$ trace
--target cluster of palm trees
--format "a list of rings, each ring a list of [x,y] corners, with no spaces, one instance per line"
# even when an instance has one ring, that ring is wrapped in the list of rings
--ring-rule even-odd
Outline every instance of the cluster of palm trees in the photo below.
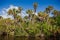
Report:
[[[0,31],[4,31],[6,28],[7,30],[8,35],[10,33],[11,33],[15,35],[19,35],[17,36],[21,35],[20,36],[30,35],[34,35],[32,36],[39,34],[39,35],[43,33],[43,34],[47,35],[51,35],[50,34],[54,29],[54,32],[58,30],[56,29],[58,29],[60,25],[59,26],[60,22],[59,24],[60,20],[59,22],[60,18],[60,11],[56,10],[53,10],[55,9],[51,6],[49,6],[44,10],[46,11],[41,12],[43,11],[38,12],[36,16],[36,12],[38,5],[38,3],[34,3],[33,6],[34,10],[28,9],[26,12],[27,15],[28,13],[28,16],[26,16],[23,18],[22,19],[21,13],[23,9],[22,7],[18,7],[18,9],[12,8],[14,9],[9,9],[7,13],[9,14],[7,15],[12,15],[14,19],[12,21],[10,18],[4,19],[1,17],[0,18],[1,23],[0,24],[1,28],[5,28],[3,27],[5,26],[7,27],[3,30],[1,29]],[[54,16],[51,17],[48,15],[52,14]],[[4,25],[4,26],[2,25],[3,23]],[[21,15],[18,15],[19,14]]]

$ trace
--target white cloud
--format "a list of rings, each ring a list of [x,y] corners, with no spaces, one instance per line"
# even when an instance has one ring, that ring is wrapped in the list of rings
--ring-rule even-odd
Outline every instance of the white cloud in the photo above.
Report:
[[[10,9],[14,9],[12,8],[18,9],[18,6],[16,6],[10,5],[9,8],[6,9],[5,7],[6,12],[7,11]]]
[[[9,9],[3,8],[0,12],[1,15],[0,16],[2,16],[4,18],[13,18],[10,14],[8,17],[7,10]]]
[[[36,13],[33,12],[33,14],[38,15],[36,11]]]
[[[21,13],[22,18],[23,17],[27,15],[26,13],[27,12],[23,10]]]
[[[16,6],[10,5],[9,8],[3,8],[0,12],[1,15],[0,16],[2,16],[4,18],[14,18],[12,16],[7,14],[7,13],[9,9],[14,9],[12,8],[18,9],[18,6]],[[24,10],[23,12],[22,10],[21,15],[23,17],[26,15]],[[18,15],[20,15],[19,13]]]

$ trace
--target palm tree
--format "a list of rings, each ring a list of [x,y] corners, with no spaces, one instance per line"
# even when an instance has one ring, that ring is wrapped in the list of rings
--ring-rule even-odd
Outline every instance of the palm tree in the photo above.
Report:
[[[19,12],[20,14],[22,10],[20,6],[18,9],[12,8],[14,9],[9,9],[8,12],[9,15],[13,15],[15,23],[16,24],[18,25],[18,20],[20,23],[21,19],[19,15],[18,17]]]
[[[13,15],[14,18],[14,24],[15,26],[18,25],[18,27],[20,27],[22,29],[24,28],[22,27],[22,19],[21,16],[18,15],[20,13],[21,14],[22,8],[21,7],[18,7],[18,9],[13,8],[13,9],[8,10],[8,13],[9,15]],[[15,31],[14,31],[15,32]],[[15,33],[14,34],[15,34]]]
[[[20,12],[21,14],[22,9],[23,11],[22,7],[18,7],[19,14]]]
[[[47,23],[49,20],[49,16],[50,12],[54,9],[53,8],[52,6],[48,6],[45,11],[48,15],[47,19]]]
[[[41,12],[38,12],[38,16],[41,17],[43,17],[43,12],[39,11]]]
[[[28,21],[28,16],[25,16],[24,19],[25,22]]]
[[[40,12],[42,11],[38,12],[38,17],[40,20],[41,21],[45,20],[44,19],[44,12]]]
[[[59,12],[56,10],[54,10],[52,14],[54,15],[55,18],[57,16]]]
[[[45,18],[49,15],[44,12],[38,12],[38,16],[41,17]]]
[[[25,12],[29,15],[29,19],[31,22],[33,10],[28,10]]]
[[[36,11],[38,4],[36,2],[33,4],[34,8],[34,13],[36,13]]]
[[[9,9],[8,11],[8,15],[12,15],[13,12],[12,9]]]
[[[53,7],[52,6],[48,6],[45,11],[48,15],[51,11],[52,9],[53,11]]]
[[[22,22],[22,20],[21,16],[18,15],[16,18],[18,23],[21,22]]]
[[[22,7],[18,7],[18,11],[17,12],[21,14],[21,11],[24,9]],[[21,16],[21,15],[20,14],[20,16]]]
[[[38,4],[36,2],[33,4],[34,10],[33,18],[34,16],[33,20],[33,24],[35,21],[35,15]]]
[[[48,6],[49,10],[50,13],[51,11],[52,9],[53,11],[53,7],[52,6]]]
[[[22,18],[22,14],[21,13],[23,9],[22,7],[18,7],[17,13],[20,13],[21,20]],[[22,21],[24,22],[24,18]]]
[[[14,8],[13,9],[9,9],[8,12],[9,15],[13,15],[14,16],[14,20],[19,12],[21,15],[22,8],[20,7],[18,7],[18,10]]]
[[[13,9],[9,9],[8,11],[8,15],[13,15],[14,19],[16,18],[17,12],[16,14],[16,9],[15,8]]]

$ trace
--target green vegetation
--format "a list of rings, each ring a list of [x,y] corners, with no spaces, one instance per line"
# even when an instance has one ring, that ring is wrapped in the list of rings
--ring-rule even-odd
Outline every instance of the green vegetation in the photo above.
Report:
[[[22,16],[21,11],[24,10],[20,7],[19,6],[17,10],[13,8],[14,9],[9,9],[7,13],[9,14],[7,15],[13,15],[13,18],[15,19],[6,18],[5,20],[4,18],[0,16],[0,35],[4,32],[5,32],[10,35],[17,36],[41,36],[39,35],[43,34],[47,36],[51,35],[51,33],[52,35],[54,31],[54,33],[59,30],[60,32],[60,11],[56,10],[53,10],[55,9],[51,6],[48,6],[43,12],[41,11],[37,13],[37,14],[36,16],[36,12],[38,5],[39,4],[35,3],[33,4],[34,10],[28,9],[26,12],[27,15],[28,13],[28,16],[22,17],[21,14]],[[51,17],[48,15],[52,14],[54,16]],[[20,12],[20,16],[18,15]]]

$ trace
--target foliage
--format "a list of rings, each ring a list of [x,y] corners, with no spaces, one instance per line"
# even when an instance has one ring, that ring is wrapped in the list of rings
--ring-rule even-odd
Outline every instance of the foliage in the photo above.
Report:
[[[7,34],[9,34],[9,35],[14,35],[14,36],[34,36],[38,34],[41,35],[43,33],[44,35],[46,35],[46,36],[51,35],[53,31],[56,32],[58,30],[58,28],[60,28],[60,14],[59,14],[60,12],[58,10],[53,10],[53,7],[52,6],[48,6],[45,11],[42,12],[40,11],[40,12],[38,12],[38,15],[35,15],[37,7],[38,6],[37,3],[34,3],[33,7],[34,6],[34,10],[28,10],[26,11],[26,14],[28,14],[28,16],[22,17],[21,15],[20,16],[18,15],[20,13],[21,14],[22,8],[21,7],[18,7],[18,10],[17,10],[13,8],[13,9],[9,9],[8,13],[9,15],[13,15],[13,17],[14,19],[6,18],[5,20],[3,17],[0,17],[0,35],[1,33],[6,32]],[[50,14],[49,14],[50,12],[53,13],[53,16],[52,17],[49,17]],[[53,10],[53,11],[52,10]],[[34,13],[34,14],[33,14]]]

